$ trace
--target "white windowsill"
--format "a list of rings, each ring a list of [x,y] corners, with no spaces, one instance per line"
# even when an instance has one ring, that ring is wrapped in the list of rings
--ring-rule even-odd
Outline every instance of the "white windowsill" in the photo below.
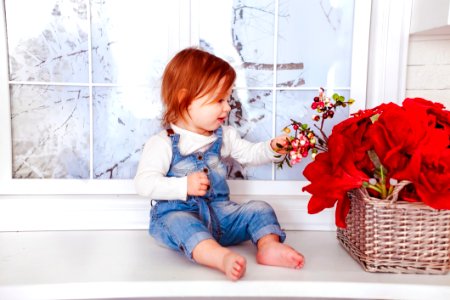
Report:
[[[149,222],[150,200],[136,195],[0,195],[0,231],[27,231],[90,230],[134,230],[147,229]],[[334,230],[334,209],[325,210],[319,214],[311,215],[307,213],[308,195],[267,195],[231,195],[232,200],[240,203],[252,200],[263,200],[269,203],[275,210],[282,227],[287,230]]]
[[[247,273],[240,282],[230,282],[220,272],[196,265],[177,253],[157,245],[145,230],[123,231],[114,231],[0,232],[0,299],[124,299],[136,299],[166,297],[243,297],[292,297],[366,299],[450,299],[450,275],[407,275],[372,273],[365,272],[339,245],[334,232],[328,231],[289,231],[287,242],[303,253],[307,259],[304,269],[300,270],[263,266],[256,264],[254,260],[255,248],[249,243],[233,247],[248,259]]]

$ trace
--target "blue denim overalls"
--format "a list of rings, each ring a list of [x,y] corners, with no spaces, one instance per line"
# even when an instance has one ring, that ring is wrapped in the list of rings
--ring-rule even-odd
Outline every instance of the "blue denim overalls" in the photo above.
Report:
[[[222,144],[222,126],[215,131],[217,139],[204,153],[198,152],[185,156],[181,155],[178,146],[180,136],[169,129],[168,134],[172,141],[172,162],[166,177],[181,177],[186,176],[193,172],[203,171],[207,174],[210,182],[210,188],[205,196],[188,196],[187,200],[157,200],[151,210],[150,233],[156,240],[170,248],[181,251],[192,261],[192,251],[198,243],[206,239],[214,239],[223,246],[234,245],[251,239],[255,245],[261,237],[272,233],[280,236],[280,241],[284,241],[286,235],[281,229],[272,207],[263,201],[251,201],[241,205],[229,200],[229,188],[226,181],[226,167],[221,161],[220,152]]]

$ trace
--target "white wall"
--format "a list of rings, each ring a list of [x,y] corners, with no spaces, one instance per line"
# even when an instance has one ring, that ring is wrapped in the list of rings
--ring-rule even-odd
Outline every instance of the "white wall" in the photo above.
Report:
[[[450,35],[422,36],[413,36],[410,37],[409,44],[407,68],[406,91],[406,97],[421,97],[436,102],[441,102],[450,110]]]

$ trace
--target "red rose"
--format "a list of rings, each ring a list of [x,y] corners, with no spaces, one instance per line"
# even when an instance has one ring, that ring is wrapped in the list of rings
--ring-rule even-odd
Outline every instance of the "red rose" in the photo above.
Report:
[[[437,128],[444,128],[448,135],[450,140],[450,112],[440,103],[436,103],[420,98],[414,98],[412,99],[408,98],[404,100],[403,105],[410,114],[415,115],[415,111],[420,110],[424,111],[428,114],[430,122],[429,126]]]
[[[328,142],[328,149],[332,154],[334,166],[338,164],[342,159],[344,157],[353,161],[354,167],[363,172],[367,169],[372,169],[372,164],[367,155],[367,152],[371,147],[366,138],[368,128],[372,125],[371,117],[379,113],[379,107],[375,108],[370,110],[360,111],[349,118],[336,125],[333,129]]]
[[[317,155],[315,160],[306,167],[303,173],[311,183],[303,188],[303,191],[309,192],[312,196],[308,204],[308,213],[314,214],[319,212],[326,208],[332,208],[337,201],[336,214],[336,225],[345,229],[346,225],[345,220],[350,206],[347,194],[348,191],[362,186],[363,182],[369,180],[366,175],[351,165],[350,159],[346,159],[344,163],[333,169],[332,158],[332,152],[328,151]],[[350,155],[345,157],[352,157]]]
[[[418,176],[417,180],[413,182],[415,189],[420,200],[429,206],[438,209],[450,209],[450,147],[439,153],[434,153],[424,156]]]
[[[445,123],[437,120],[444,120],[449,118],[450,112],[438,109],[444,106],[422,99],[406,99],[404,103],[406,112],[410,115],[414,113],[414,121],[410,121],[411,127],[416,128],[407,136],[416,135],[416,146],[410,147],[410,151],[403,150],[410,157],[408,165],[402,170],[398,170],[392,176],[400,180],[405,179],[409,180],[413,182],[417,182],[419,177],[423,172],[423,164],[430,164],[431,159],[434,159],[433,164],[436,165],[441,163],[435,159],[447,151],[450,146],[450,126]],[[435,117],[439,114],[439,118]]]

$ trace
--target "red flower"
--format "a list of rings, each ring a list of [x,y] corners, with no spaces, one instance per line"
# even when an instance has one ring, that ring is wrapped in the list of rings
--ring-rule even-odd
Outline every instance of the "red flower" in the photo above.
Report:
[[[408,98],[403,101],[403,105],[408,112],[412,115],[415,115],[415,111],[421,110],[425,111],[428,115],[429,119],[429,127],[442,128],[446,131],[450,140],[450,114],[448,110],[445,110],[445,108],[442,104],[429,101],[421,98],[416,98],[412,99]]]
[[[362,172],[356,169],[352,164],[350,159],[346,159],[342,160],[342,164],[337,165],[333,168],[331,152],[325,152],[317,155],[314,161],[307,166],[303,173],[311,183],[303,188],[303,190],[313,194],[308,204],[308,213],[313,214],[320,212],[324,209],[333,207],[337,201],[336,216],[336,224],[340,227],[346,227],[345,220],[347,214],[350,207],[347,191],[361,187],[364,181],[368,181],[368,177]]]
[[[425,204],[436,209],[450,209],[450,147],[439,153],[434,153],[424,156],[418,176],[417,180],[413,182],[418,196]]]
[[[381,113],[378,119],[367,131],[367,138],[371,140],[372,147],[380,159],[382,164],[387,167],[390,176],[398,179],[396,174],[405,170],[409,163],[411,158],[426,138],[427,134],[427,121],[428,117],[424,111],[418,112],[414,116],[414,122],[411,121],[411,116],[406,109],[396,105],[392,105]],[[403,172],[403,179],[408,180],[412,180],[413,174],[406,174]]]
[[[408,201],[421,201],[434,209],[450,209],[450,112],[443,105],[420,98],[404,99],[402,106],[391,103],[383,104],[371,109],[360,111],[349,118],[334,126],[330,136],[326,137],[322,129],[326,113],[322,113],[320,132],[323,139],[319,139],[320,148],[312,144],[314,152],[322,151],[305,169],[303,174],[311,182],[302,189],[312,194],[308,205],[308,212],[313,214],[336,205],[335,221],[337,226],[346,228],[346,217],[350,209],[349,190],[365,187],[373,197],[384,199],[392,192],[392,186],[398,181],[407,180],[411,182],[400,192],[400,199]],[[340,95],[332,95],[336,102],[334,107],[352,103],[352,101],[344,102]],[[292,121],[310,134],[318,137],[307,125]],[[319,105],[317,100],[315,106]]]

